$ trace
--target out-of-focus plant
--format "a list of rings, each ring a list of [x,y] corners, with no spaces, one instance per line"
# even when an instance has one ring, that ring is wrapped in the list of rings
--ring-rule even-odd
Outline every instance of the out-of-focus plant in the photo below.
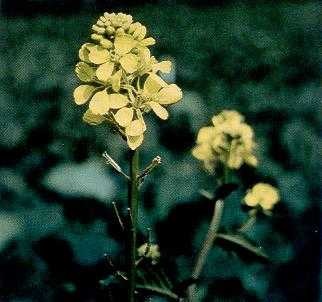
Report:
[[[115,268],[114,275],[127,285],[129,302],[138,301],[138,295],[145,292],[161,295],[174,300],[198,301],[197,285],[209,252],[217,238],[246,250],[256,256],[267,260],[267,255],[250,241],[245,234],[256,221],[256,217],[261,213],[271,215],[274,206],[279,200],[279,193],[273,186],[263,183],[258,183],[246,193],[242,203],[249,208],[249,217],[243,225],[231,232],[219,233],[226,197],[239,186],[231,181],[231,174],[245,164],[255,167],[259,164],[255,154],[256,148],[253,129],[244,121],[244,117],[236,111],[225,110],[213,117],[211,126],[201,128],[197,137],[196,146],[192,151],[193,156],[202,161],[206,170],[214,174],[217,181],[216,195],[206,192],[207,197],[214,201],[214,211],[208,230],[189,279],[174,283],[165,275],[162,266],[158,266],[160,255],[159,246],[151,242],[150,235],[147,241],[138,247],[137,238],[139,199],[139,189],[145,178],[162,160],[157,155],[148,166],[140,172],[139,157],[139,147],[144,143],[144,134],[147,129],[144,119],[145,114],[152,111],[161,119],[166,120],[169,115],[166,107],[182,99],[182,93],[178,85],[166,83],[157,73],[162,72],[169,73],[172,65],[169,61],[157,61],[150,53],[149,47],[155,43],[154,38],[146,37],[147,29],[140,22],[133,22],[131,15],[108,13],[104,13],[92,28],[91,42],[83,44],[79,51],[79,59],[75,71],[82,84],[74,90],[74,100],[79,106],[88,103],[88,108],[83,116],[83,121],[91,125],[108,124],[125,141],[130,149],[130,175],[126,174],[121,167],[107,152],[102,153],[106,162],[128,181],[128,219],[124,222],[115,203],[113,205],[116,216],[122,229],[127,232],[128,256],[125,271]],[[101,283],[110,286],[108,280]]]
[[[277,189],[270,184],[262,183],[258,183],[248,191],[242,202],[249,207],[249,219],[235,231],[230,233],[224,234],[219,233],[219,230],[224,208],[225,198],[239,185],[229,182],[231,173],[240,168],[244,163],[253,166],[257,166],[258,160],[254,154],[256,145],[254,138],[254,130],[244,121],[244,117],[238,112],[230,110],[225,110],[212,117],[212,126],[200,128],[197,138],[197,144],[192,151],[193,156],[202,161],[206,170],[215,173],[219,186],[215,195],[207,194],[205,195],[214,200],[214,212],[204,241],[195,263],[192,274],[192,282],[198,281],[209,252],[213,245],[216,238],[220,238],[226,241],[239,246],[262,258],[266,259],[267,255],[260,249],[253,245],[244,234],[256,221],[257,214],[261,211],[266,214],[270,214],[274,206],[279,200],[279,194]],[[188,301],[196,301],[196,285],[192,284],[188,290]]]

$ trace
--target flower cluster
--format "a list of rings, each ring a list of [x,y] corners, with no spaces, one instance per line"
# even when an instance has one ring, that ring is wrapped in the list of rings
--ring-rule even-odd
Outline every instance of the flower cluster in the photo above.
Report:
[[[127,139],[128,146],[132,149],[136,149],[143,141],[146,126],[143,117],[146,112],[153,111],[160,119],[168,119],[168,112],[165,106],[178,102],[182,97],[182,92],[177,85],[167,83],[158,76],[158,72],[168,73],[171,69],[171,61],[159,61],[152,56],[148,47],[156,43],[152,37],[147,37],[147,28],[138,22],[133,22],[132,16],[120,13],[104,13],[92,28],[93,32],[91,36],[92,42],[83,44],[78,52],[80,61],[76,65],[75,71],[82,84],[74,90],[74,99],[77,105],[82,105],[88,102],[88,108],[82,119],[89,124],[96,125],[106,121],[115,126],[121,135]]]
[[[205,168],[210,171],[214,170],[218,161],[226,165],[231,169],[239,169],[243,163],[254,166],[257,166],[257,159],[253,153],[255,148],[254,135],[252,128],[244,122],[244,117],[236,111],[225,110],[212,118],[212,126],[200,128],[197,138],[197,144],[192,151],[193,156],[204,162]]]
[[[272,210],[274,206],[280,199],[278,190],[276,188],[269,184],[263,183],[258,183],[252,187],[247,193],[244,199],[245,204],[251,207],[260,207],[264,210]]]
[[[138,248],[138,255],[145,258],[150,259],[152,264],[154,265],[158,263],[160,257],[160,253],[159,246],[156,244],[151,244],[145,243]]]

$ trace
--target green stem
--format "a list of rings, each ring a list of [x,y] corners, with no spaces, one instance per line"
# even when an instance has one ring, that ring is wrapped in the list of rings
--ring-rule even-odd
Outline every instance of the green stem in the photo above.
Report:
[[[252,214],[254,215],[250,215],[245,223],[243,224],[242,225],[238,230],[238,232],[243,233],[247,231],[255,224],[256,220],[257,219],[256,214]]]
[[[212,247],[217,236],[218,231],[220,224],[223,212],[224,204],[223,200],[220,199],[216,201],[215,205],[212,219],[206,236],[201,249],[198,255],[197,260],[193,269],[192,278],[196,280],[199,278],[206,261],[208,255]],[[195,299],[196,286],[195,284],[190,286],[188,290],[188,301],[192,302],[196,300]]]
[[[128,198],[131,217],[131,224],[129,237],[130,237],[130,246],[129,269],[129,285],[128,302],[135,302],[136,275],[136,249],[137,229],[138,207],[138,185],[139,163],[139,155],[138,150],[134,150],[136,151],[131,151],[130,160],[130,172],[129,191]]]

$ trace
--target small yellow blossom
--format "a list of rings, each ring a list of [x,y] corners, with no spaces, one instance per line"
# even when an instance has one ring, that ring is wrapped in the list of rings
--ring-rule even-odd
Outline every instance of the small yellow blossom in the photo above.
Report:
[[[159,246],[156,244],[149,244],[145,243],[138,248],[138,256],[150,259],[152,264],[157,264],[159,260],[160,256]]]
[[[280,199],[278,190],[276,188],[269,184],[263,183],[258,183],[252,187],[247,193],[244,199],[245,204],[251,207],[255,207],[259,206],[264,210],[271,210],[274,206]]]
[[[83,105],[88,103],[88,108],[83,117],[83,121],[92,125],[98,125],[105,121],[115,126],[122,136],[126,138],[129,147],[134,150],[141,145],[144,139],[144,133],[147,128],[142,115],[152,110],[161,119],[167,119],[169,114],[165,107],[179,101],[182,97],[182,92],[176,84],[168,84],[157,75],[158,72],[168,73],[171,69],[171,61],[158,61],[151,54],[148,47],[154,44],[155,40],[147,36],[147,30],[145,26],[138,22],[133,23],[132,16],[120,13],[104,13],[92,27],[93,33],[91,37],[93,42],[83,44],[79,51],[80,62],[76,63],[75,73],[82,83],[74,91],[74,100],[77,105]]]
[[[254,154],[255,145],[254,138],[254,134],[252,128],[244,122],[244,117],[236,111],[225,110],[212,118],[212,126],[201,128],[198,134],[196,144],[192,151],[193,156],[202,161],[206,169],[212,172],[216,167],[218,160],[231,169],[239,169],[243,163],[253,166],[257,166],[257,160]]]

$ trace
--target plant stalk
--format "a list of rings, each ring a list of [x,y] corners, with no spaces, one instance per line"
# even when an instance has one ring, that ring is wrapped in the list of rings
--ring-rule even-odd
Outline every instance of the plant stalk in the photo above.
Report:
[[[137,229],[138,207],[138,185],[139,163],[139,154],[138,150],[133,150],[135,151],[131,151],[130,158],[130,175],[128,197],[131,218],[131,222],[129,238],[130,243],[129,268],[129,275],[128,302],[135,302],[136,275],[136,256],[137,250],[136,246],[137,234]]]
[[[192,275],[192,279],[196,280],[199,278],[206,261],[208,255],[213,245],[217,235],[221,220],[223,212],[224,204],[224,200],[220,199],[215,202],[214,210],[211,222],[208,229],[206,236],[201,249],[198,255],[197,260],[193,269]],[[189,287],[188,292],[188,302],[194,302],[195,300],[196,285],[194,284]]]
[[[238,232],[243,233],[248,231],[255,223],[257,219],[256,215],[250,215],[248,219],[238,230]]]

